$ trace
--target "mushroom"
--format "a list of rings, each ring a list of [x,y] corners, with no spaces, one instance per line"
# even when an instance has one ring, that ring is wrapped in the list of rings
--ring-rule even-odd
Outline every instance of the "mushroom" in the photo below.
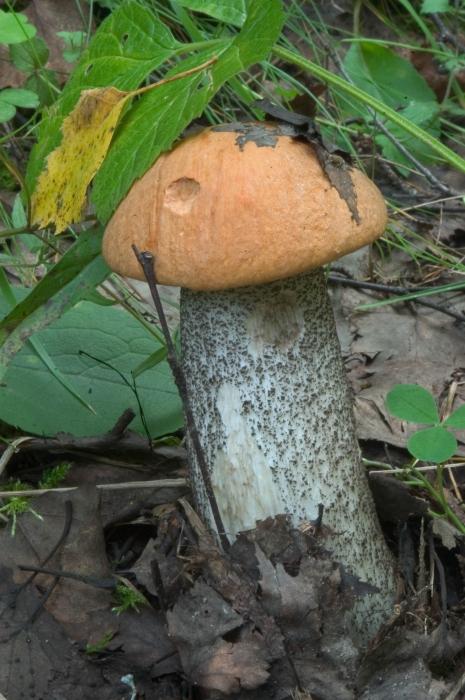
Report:
[[[154,253],[157,282],[181,287],[181,336],[182,360],[195,419],[209,467],[213,488],[226,531],[231,540],[239,531],[254,528],[258,520],[285,512],[295,525],[316,520],[322,503],[327,531],[325,545],[349,573],[379,589],[358,604],[357,625],[364,635],[373,633],[392,610],[396,584],[393,561],[380,530],[357,443],[350,397],[322,266],[375,240],[386,227],[386,208],[379,190],[360,170],[349,169],[358,215],[354,217],[346,201],[329,181],[311,144],[292,137],[288,125],[257,123],[212,127],[180,142],[171,152],[164,154],[134,186],[107,226],[102,249],[110,268],[124,275],[141,279],[141,271],[130,245]],[[189,453],[194,494],[202,515],[213,525],[212,514],[193,449]]]

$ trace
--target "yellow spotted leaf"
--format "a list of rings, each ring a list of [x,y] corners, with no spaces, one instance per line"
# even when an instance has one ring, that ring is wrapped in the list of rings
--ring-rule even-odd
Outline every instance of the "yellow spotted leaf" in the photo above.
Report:
[[[42,227],[54,223],[56,233],[62,232],[71,224],[81,221],[88,186],[105,158],[115,129],[125,103],[135,92],[122,92],[112,86],[84,91],[73,111],[64,119],[62,127],[63,138],[61,144],[48,157],[45,170],[41,173],[32,197],[32,223]]]
[[[213,57],[204,63],[155,83],[130,92],[124,92],[112,87],[97,88],[83,91],[79,100],[73,111],[64,120],[62,126],[62,142],[47,158],[46,167],[39,177],[31,199],[32,213],[31,219],[33,224],[43,228],[50,224],[54,224],[56,233],[62,232],[71,224],[81,221],[86,199],[87,189],[106,156],[113,134],[126,101],[137,95],[143,94],[170,82],[175,81],[208,68],[216,61],[218,57]]]

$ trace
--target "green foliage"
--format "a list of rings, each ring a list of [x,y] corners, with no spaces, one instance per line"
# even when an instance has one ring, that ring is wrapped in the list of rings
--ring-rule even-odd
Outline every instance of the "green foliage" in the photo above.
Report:
[[[20,515],[29,512],[41,521],[44,518],[30,506],[30,497],[16,495],[6,499],[6,503],[0,508],[0,512],[5,517],[11,521],[11,535],[14,536],[16,532],[17,520]],[[42,478],[37,486],[42,489],[55,488],[64,479],[70,468],[70,464],[64,463],[44,471]],[[19,480],[12,480],[0,486],[1,490],[6,491],[23,491],[30,490],[31,486]]]
[[[44,520],[41,515],[31,508],[29,498],[21,496],[12,496],[11,498],[7,498],[5,505],[0,507],[0,513],[11,521],[10,527],[12,536],[16,535],[17,520],[19,516],[29,511],[35,517],[40,520]],[[1,489],[4,491],[20,491],[29,489],[29,486],[18,480],[11,481],[6,484],[2,484]]]
[[[54,99],[55,94],[49,95],[50,86],[49,83],[55,81],[55,74],[51,71],[44,69],[49,56],[49,51],[43,39],[35,36],[25,41],[9,46],[9,56],[13,65],[28,76],[24,84],[25,90],[35,97],[31,101],[31,105],[23,105],[37,108],[41,105],[47,104]],[[0,96],[1,100],[6,91],[1,91]]]
[[[112,609],[112,611],[119,615],[124,612],[131,611],[140,612],[139,608],[143,605],[147,604],[145,597],[134,588],[126,585],[123,583],[119,583],[114,592],[115,605]]]
[[[18,89],[8,88],[0,91],[0,122],[8,121],[14,117],[16,112],[17,107],[24,108],[34,109],[39,106],[39,98],[34,92],[24,89]]]
[[[414,423],[435,424],[440,420],[435,400],[429,391],[418,385],[414,384],[402,384],[394,387],[387,396],[386,401],[386,405],[390,413],[400,419]]]
[[[461,172],[465,172],[465,159],[446,146],[429,133],[413,123],[407,118],[385,103],[357,86],[343,79],[338,75],[292,51],[280,45],[275,45],[273,49],[274,54],[325,82],[341,95],[355,99],[360,105],[370,107],[377,115],[381,115],[401,129],[402,131],[420,141],[430,148],[432,153],[438,156]]]
[[[105,651],[106,648],[113,638],[115,633],[111,631],[104,634],[101,639],[94,643],[87,643],[85,650],[86,654],[91,655],[98,655]]]
[[[465,405],[460,406],[446,419],[441,422],[435,401],[430,392],[417,384],[401,384],[394,387],[388,394],[386,398],[386,406],[390,414],[402,420],[414,423],[427,424],[433,426],[413,433],[408,442],[407,448],[416,459],[436,463],[443,463],[455,454],[457,447],[457,441],[455,437],[448,429],[465,429]]]
[[[20,13],[12,12],[13,11],[7,12],[0,10],[0,44],[6,44],[8,45],[20,43],[34,36],[36,32],[35,27],[29,23],[26,17]]]
[[[63,431],[79,436],[100,434],[109,430],[127,407],[133,408],[137,416],[130,427],[144,434],[137,397],[132,389],[133,383],[131,372],[161,346],[150,331],[119,307],[97,305],[83,301],[33,337],[40,342],[60,374],[71,386],[73,393],[58,377],[54,376],[32,346],[26,344],[10,364],[2,380],[3,387],[0,393],[0,418],[5,422],[36,434],[52,434]],[[150,434],[154,437],[175,431],[182,426],[182,412],[178,394],[166,362],[162,362],[146,371],[136,381],[137,395],[142,406]],[[80,350],[92,356],[83,355]]]
[[[432,13],[442,13],[446,12],[450,10],[450,5],[449,0],[423,0],[421,8],[421,12],[425,14]]]
[[[215,56],[219,57],[206,80],[202,74],[196,74],[143,95],[128,112],[118,128],[112,147],[94,182],[93,197],[100,220],[106,221],[136,178],[142,175],[162,151],[167,149],[194,118],[200,115],[222,84],[250,65],[266,57],[278,36],[284,20],[280,0],[249,0],[247,18],[240,32],[232,37],[215,41],[196,53],[176,40],[166,26],[148,9],[134,2],[126,2],[102,24],[85,52],[65,89],[53,115],[46,119],[41,127],[39,143],[33,151],[28,167],[28,182],[32,185],[43,165],[44,159],[60,140],[59,127],[64,117],[75,105],[82,89],[112,84],[122,90],[134,89],[147,77],[169,59],[190,51],[190,57],[180,61],[166,75],[173,75],[196,66]]]
[[[348,75],[355,85],[393,109],[399,114],[433,136],[438,137],[440,133],[438,117],[439,109],[436,96],[424,79],[410,63],[389,49],[376,43],[362,41],[351,46],[344,60],[344,67]],[[390,120],[385,120],[385,125],[403,146],[407,147],[410,153],[422,160],[430,160],[434,153],[424,142],[405,132],[399,124]],[[380,133],[374,137],[387,158],[395,163],[412,164],[384,134]],[[372,116],[363,103],[350,101],[343,97],[342,104],[346,113],[351,116],[357,114],[363,117],[367,122],[371,122]]]
[[[43,278],[0,322],[0,374],[5,371],[10,361],[23,345],[26,339],[58,318],[81,299],[88,292],[103,281],[108,276],[109,271],[100,254],[101,242],[101,233],[92,230],[84,233],[50,270]]]
[[[317,110],[317,119],[335,122],[336,108],[332,99],[336,91],[343,104],[363,120],[360,132],[372,134],[384,156],[401,166],[407,161],[373,125],[368,106],[413,155],[427,161],[433,153],[464,172],[465,160],[439,141],[439,118],[436,98],[418,73],[392,50],[365,40],[351,46],[344,65],[353,84],[325,68],[314,35],[321,30],[334,50],[336,45],[324,24],[303,23],[300,2],[285,3],[287,15],[298,19],[285,38],[276,44],[283,19],[282,0],[95,0],[94,4],[112,11],[84,50],[61,94],[54,72],[45,68],[49,50],[25,18],[10,12],[0,12],[0,37],[7,35],[11,61],[28,76],[24,88],[37,94],[41,105],[52,105],[43,111],[41,125],[26,126],[28,151],[32,136],[39,136],[28,164],[27,181],[30,192],[48,154],[59,144],[62,120],[73,109],[83,89],[113,85],[123,90],[130,90],[194,66],[215,55],[218,59],[209,78],[197,75],[138,98],[126,112],[116,133],[112,147],[93,186],[93,200],[99,219],[106,221],[130,186],[179,135],[192,119],[202,114],[214,122],[230,117],[236,111],[247,112],[247,105],[260,93],[266,95],[271,83],[286,100],[306,92],[308,82],[296,77],[299,72],[316,77],[329,86]],[[86,332],[79,324],[87,351],[92,353],[92,334],[100,347],[101,329],[96,304],[109,304],[95,289],[108,273],[99,253],[100,233],[93,230],[73,243],[73,232],[53,257],[46,246],[28,234],[20,239],[41,269],[40,282],[18,300],[10,299],[0,331],[0,369],[10,388],[0,396],[0,413],[39,432],[56,431],[58,425],[67,425],[65,429],[96,433],[110,427],[114,413],[106,423],[102,417],[111,400],[113,385],[118,384],[115,414],[124,401],[134,402],[133,392],[117,374],[105,367],[94,388],[82,378],[99,366],[79,356],[81,336],[70,327],[75,310],[89,325]],[[132,357],[120,366],[127,383],[141,382],[144,408],[155,403],[157,410],[149,415],[150,428],[155,435],[180,425],[179,404],[165,363],[166,347],[153,340],[150,332],[133,319],[131,327],[137,336],[143,328],[144,352],[133,352],[128,337],[121,352]],[[440,0],[423,0],[422,5],[402,0],[393,13],[409,17],[409,27],[422,33],[419,41],[435,42],[428,12],[444,11],[450,4]],[[33,263],[23,269],[15,252],[21,247],[6,243],[1,255],[28,285],[35,282]],[[76,60],[85,36],[81,33],[64,33],[68,60]],[[45,428],[45,413],[37,410],[38,399],[50,385],[53,405]],[[119,348],[120,330],[128,324],[127,315],[118,308],[118,327],[104,326]],[[450,71],[461,66],[461,57],[445,47],[440,62]],[[165,421],[156,390],[166,380],[171,388]],[[315,61],[308,60],[288,42],[294,35],[300,25],[299,47],[305,44]],[[458,427],[429,421],[427,430]],[[18,217],[14,216],[16,228],[27,227],[27,216]],[[0,276],[0,288],[4,298],[9,279]],[[350,129],[338,128],[350,148]],[[73,343],[62,345],[63,331],[69,332]],[[10,116],[16,105],[7,102],[4,108]],[[10,378],[17,369],[20,380],[16,386]],[[271,50],[281,62],[266,60]],[[64,416],[56,407],[65,400]],[[20,392],[26,392],[15,412]],[[149,384],[156,388],[149,401]],[[103,358],[114,364],[111,352]],[[62,352],[67,352],[67,363],[62,362]],[[449,103],[458,110],[458,101]],[[76,412],[75,424],[69,417]]]
[[[10,46],[9,51],[10,60],[16,68],[26,73],[31,73],[36,70],[44,67],[47,62],[49,55],[49,50],[44,40],[39,37],[34,37],[32,39]]]
[[[168,28],[149,10],[136,2],[126,2],[101,24],[72,74],[52,112],[45,116],[40,126],[38,143],[34,147],[28,162],[27,178],[31,191],[37,176],[43,167],[45,158],[61,141],[60,127],[63,119],[75,106],[82,90],[111,85],[121,90],[129,90],[137,88],[149,75],[161,67],[165,61],[173,57],[181,45],[173,36]]]
[[[246,0],[178,0],[179,4],[186,8],[206,14],[221,21],[238,26],[242,26],[247,16],[246,4]]]
[[[63,58],[70,63],[75,63],[79,58],[85,45],[86,37],[86,33],[82,31],[76,31],[72,32],[66,31],[61,31],[56,34],[61,37],[65,43],[65,49],[63,52]]]
[[[71,468],[71,464],[65,462],[44,470],[44,471],[38,485],[38,489],[52,489],[58,487],[63,480],[65,479]]]

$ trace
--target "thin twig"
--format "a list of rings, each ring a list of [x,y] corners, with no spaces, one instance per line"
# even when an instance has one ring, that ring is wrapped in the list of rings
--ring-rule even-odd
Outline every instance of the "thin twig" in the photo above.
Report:
[[[169,479],[143,481],[97,484],[94,488],[104,491],[111,491],[133,489],[141,489],[148,488],[152,489],[171,488],[182,488],[187,486],[187,481],[183,478]],[[77,490],[80,487],[74,486],[72,487],[62,487],[46,489],[30,489],[14,491],[0,491],[0,498],[23,497],[39,496],[48,493],[64,493]]]
[[[81,582],[94,587],[105,589],[114,590],[117,585],[117,581],[113,578],[101,578],[93,576],[84,575],[66,571],[33,566],[29,565],[18,565],[18,569],[22,571],[27,571],[49,575],[60,578],[67,578]]]
[[[68,537],[71,528],[73,513],[73,505],[71,501],[67,500],[64,505],[65,513],[63,528],[63,530],[59,538],[53,547],[45,557],[40,561],[39,566],[41,567],[45,566],[48,562],[58,550]],[[17,592],[18,595],[26,586],[30,584],[37,574],[33,573],[25,582],[23,582]]]
[[[447,27],[442,20],[438,13],[431,13],[430,16],[431,20],[435,23],[440,33],[440,40],[445,43],[448,43],[458,49],[461,53],[465,53],[465,43],[458,39]]]
[[[103,366],[118,374],[125,384],[132,392],[138,405],[140,418],[147,438],[149,449],[151,449],[152,440],[141,401],[136,386],[134,377],[132,375],[132,384],[129,382],[124,373],[119,370],[110,363],[83,350],[79,350],[77,355],[86,356]]]
[[[64,505],[65,513],[64,523],[62,532],[58,540],[46,556],[38,563],[41,568],[49,561],[67,539],[71,528],[73,513],[73,505],[71,501],[67,500]],[[36,619],[59,581],[59,577],[55,577],[45,594],[40,600],[37,606],[28,618],[17,631],[18,632],[33,623]],[[17,598],[21,593],[34,579],[39,571],[34,571],[19,587],[15,592],[14,601],[9,606],[5,608],[4,612],[9,609],[15,606]]]
[[[355,288],[365,289],[387,293],[402,294],[409,294],[417,291],[419,292],[427,290],[431,290],[431,288],[418,288],[414,289],[405,287],[395,286],[349,279],[331,272],[328,276],[328,281],[332,283]],[[451,317],[460,322],[465,322],[465,315],[452,311],[439,304],[433,302],[425,301],[424,299],[417,298],[407,300],[409,301],[433,309]]]
[[[152,253],[145,251],[140,252],[136,246],[131,246],[142,269],[150,290],[164,336],[167,348],[167,359],[169,364],[182,401],[186,420],[186,428],[189,435],[203,481],[217,531],[224,551],[228,551],[230,545],[225,530],[214,492],[208,467],[197,429],[188,391],[186,378],[181,364],[178,359],[177,355],[158,292],[155,271],[155,259]]]
[[[368,472],[369,476],[383,475],[388,474],[392,475],[401,474],[406,474],[408,475],[410,471],[410,467],[401,468],[397,467],[392,467],[385,469],[375,469]],[[415,467],[416,471],[422,472],[426,472],[430,471],[434,472],[438,470],[438,465],[432,465],[430,466]],[[449,469],[451,469],[465,466],[465,463],[461,463],[457,464],[443,465]]]

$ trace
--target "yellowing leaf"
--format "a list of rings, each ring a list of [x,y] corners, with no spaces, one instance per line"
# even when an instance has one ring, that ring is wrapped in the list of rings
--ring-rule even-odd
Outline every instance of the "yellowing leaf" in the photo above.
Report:
[[[45,170],[39,176],[36,187],[31,199],[32,214],[31,223],[41,228],[54,223],[56,234],[64,231],[69,225],[80,221],[85,203],[87,188],[105,158],[122,110],[126,101],[137,95],[143,94],[167,83],[175,81],[210,67],[218,58],[214,57],[204,63],[153,84],[128,92],[124,92],[112,87],[99,88],[83,91],[75,108],[64,120],[62,126],[63,139],[60,145],[48,156]]]
[[[122,92],[112,86],[84,91],[73,111],[64,119],[62,127],[63,138],[60,146],[48,156],[46,168],[40,175],[32,199],[32,223],[42,227],[54,222],[56,233],[62,232],[69,224],[79,222],[85,205],[87,188],[105,158],[114,131],[125,103],[134,93]]]

